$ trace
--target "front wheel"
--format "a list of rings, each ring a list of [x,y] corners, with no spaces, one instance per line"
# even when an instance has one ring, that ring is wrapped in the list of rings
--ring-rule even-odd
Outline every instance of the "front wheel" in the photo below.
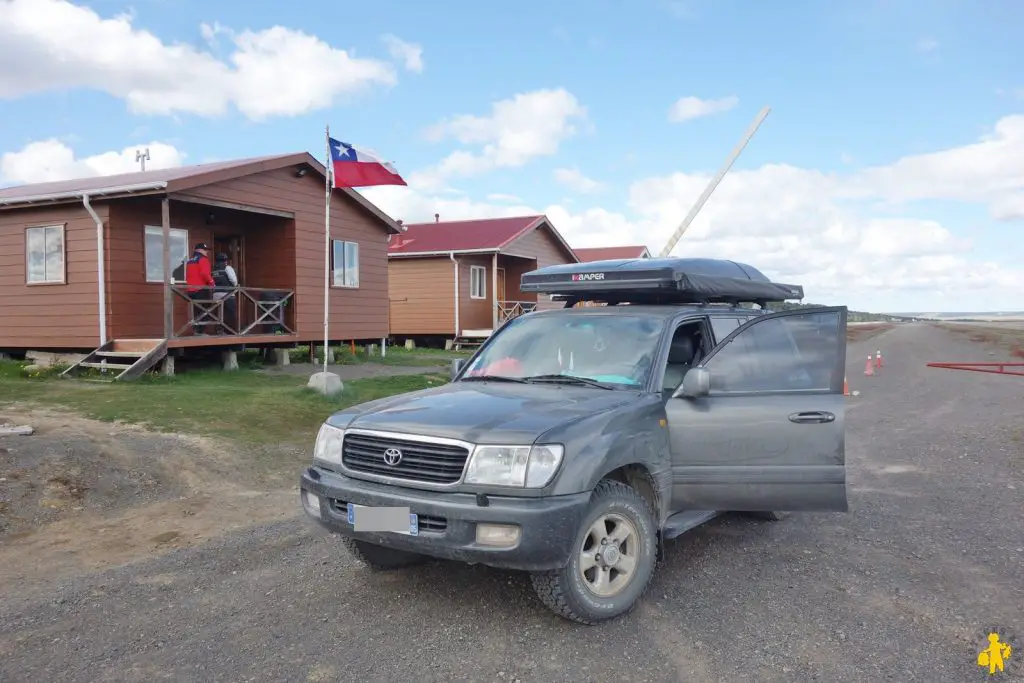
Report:
[[[618,481],[604,480],[594,489],[590,506],[577,535],[573,553],[567,565],[559,570],[534,573],[531,578],[535,592],[547,607],[564,618],[584,624],[593,624],[619,616],[631,610],[645,591],[653,575],[657,560],[657,531],[654,513],[645,499],[635,490]]]

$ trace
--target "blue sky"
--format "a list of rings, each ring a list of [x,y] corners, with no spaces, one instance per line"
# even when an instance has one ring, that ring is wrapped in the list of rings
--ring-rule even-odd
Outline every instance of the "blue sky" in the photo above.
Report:
[[[88,159],[150,143],[166,144],[169,164],[306,150],[323,157],[323,126],[329,122],[333,136],[380,152],[418,182],[408,189],[366,192],[387,211],[408,221],[440,213],[452,218],[529,209],[547,212],[574,245],[644,242],[657,251],[762,105],[773,111],[695,225],[675,253],[704,246],[707,253],[765,258],[766,271],[805,273],[817,298],[882,310],[978,307],[979,299],[997,308],[1024,308],[1024,248],[1017,237],[1024,215],[1024,162],[1012,160],[1024,147],[1012,129],[998,149],[970,149],[1004,117],[1024,115],[1024,49],[1020,42],[1024,3],[906,0],[752,2],[696,0],[423,3],[397,2],[202,3],[191,0],[74,0],[108,22],[127,12],[126,30],[159,42],[118,43],[80,15],[61,15],[48,25],[39,16],[59,0],[4,0],[0,6],[18,40],[0,30],[0,57],[15,67],[0,77],[0,153],[17,153],[35,142],[57,139],[76,160],[42,178],[32,156],[5,157],[0,183],[29,182],[91,168],[103,173],[128,169]],[[325,105],[258,119],[230,107],[212,116],[199,105],[133,113],[129,93],[148,88],[153,102],[165,87],[192,98],[217,99],[216,85],[195,74],[182,79],[175,44],[233,67],[240,31],[260,34],[276,26],[317,37],[337,50],[390,64],[391,77],[352,92],[336,86]],[[536,144],[535,152],[420,185],[447,155],[464,149],[487,157],[486,145],[455,136],[437,140],[424,133],[430,126],[463,114],[486,119],[497,101],[546,89],[564,89],[583,113],[541,136],[528,128],[556,116],[522,114],[487,140],[495,145]],[[316,92],[319,75],[283,51],[260,77],[240,86],[273,101],[275,72]],[[876,219],[907,221],[906,236],[924,230],[925,249],[883,249],[866,243]],[[729,109],[679,123],[668,112],[680,97],[736,100]],[[905,170],[849,197],[848,191],[869,169],[887,169],[904,156],[916,158],[912,178]],[[103,36],[87,57],[53,58],[63,28],[66,36]],[[422,71],[412,70],[388,53],[386,33],[421,49]],[[573,169],[602,186],[590,192],[553,181],[556,169]],[[982,278],[971,292],[953,293],[953,275],[966,269]],[[846,237],[825,245],[818,237],[835,211]],[[909,202],[901,188],[920,185],[923,176],[934,190],[918,191]],[[946,151],[925,173],[919,156]],[[793,166],[799,177],[780,181],[777,165]],[[211,42],[200,25],[228,27]],[[778,266],[796,249],[806,254],[794,262]],[[515,195],[516,202],[488,200],[494,194]],[[832,180],[827,189],[817,186],[819,175]]]

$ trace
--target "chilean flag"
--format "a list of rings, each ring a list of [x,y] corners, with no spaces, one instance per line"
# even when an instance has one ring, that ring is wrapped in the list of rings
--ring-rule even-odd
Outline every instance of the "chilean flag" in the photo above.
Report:
[[[389,185],[408,185],[405,181],[391,165],[347,143],[328,137],[332,166],[333,188]]]

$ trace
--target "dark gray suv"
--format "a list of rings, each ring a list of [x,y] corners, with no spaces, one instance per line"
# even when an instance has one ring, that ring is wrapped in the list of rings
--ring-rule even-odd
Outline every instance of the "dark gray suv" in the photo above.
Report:
[[[667,258],[573,264],[536,270],[523,276],[521,290],[564,300],[564,308],[528,313],[505,324],[464,364],[455,364],[450,384],[352,406],[327,418],[316,439],[313,462],[300,476],[301,502],[308,516],[343,539],[346,546],[372,568],[394,568],[433,557],[531,572],[536,593],[547,606],[566,618],[591,625],[631,610],[648,585],[666,541],[729,510],[777,520],[783,511],[847,511],[843,392],[846,346],[846,307],[818,307],[771,313],[763,309],[769,302],[803,298],[802,287],[771,282],[753,267],[729,261]]]

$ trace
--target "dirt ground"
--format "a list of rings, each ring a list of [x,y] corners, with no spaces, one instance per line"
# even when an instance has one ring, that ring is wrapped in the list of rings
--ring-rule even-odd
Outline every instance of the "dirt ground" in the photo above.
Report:
[[[98,570],[195,544],[238,527],[293,516],[296,508],[292,490],[259,490],[246,481],[244,458],[229,445],[190,435],[158,435],[136,427],[97,422],[55,412],[6,410],[0,413],[0,423],[27,424],[36,428],[32,436],[0,436],[0,585],[16,585],[47,580],[85,570]]]
[[[848,324],[847,329],[847,339],[849,342],[864,341],[878,336],[892,329],[894,325],[890,323],[879,322],[877,323],[866,323]]]
[[[375,573],[360,565],[332,538],[312,533],[302,517],[291,480],[259,477],[246,466],[253,453],[190,435],[163,435],[51,413],[0,411],[0,421],[36,426],[35,435],[0,439],[0,681],[539,681],[884,681],[963,681],[986,678],[974,663],[989,626],[1024,634],[1024,419],[1021,378],[928,368],[927,361],[1010,359],[1012,348],[925,324],[909,324],[850,343],[847,371],[858,394],[846,403],[849,513],[794,514],[776,524],[729,515],[672,541],[647,595],[632,614],[601,627],[576,627],[540,606],[525,575],[441,561],[403,571]],[[886,366],[872,377],[862,376],[863,358],[877,347],[885,352]],[[305,453],[280,453],[281,472],[290,472]]]

